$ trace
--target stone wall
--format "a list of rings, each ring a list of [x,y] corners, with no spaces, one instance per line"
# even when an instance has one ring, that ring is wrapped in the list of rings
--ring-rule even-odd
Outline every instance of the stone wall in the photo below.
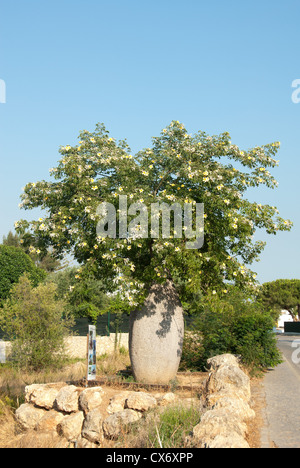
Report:
[[[18,408],[15,415],[16,421],[20,429],[24,432],[26,438],[26,432],[34,431],[34,435],[31,439],[36,447],[47,440],[56,448],[66,448],[72,446],[79,448],[98,448],[105,446],[105,440],[117,440],[119,436],[130,430],[130,426],[143,418],[148,411],[156,407],[170,405],[177,399],[174,393],[160,394],[150,394],[145,392],[123,391],[118,391],[106,402],[108,389],[96,387],[86,389],[63,383],[55,383],[42,385],[32,385],[25,388],[25,403]]]
[[[193,445],[202,448],[250,448],[247,440],[247,421],[255,417],[255,413],[250,406],[251,394],[250,379],[243,371],[240,366],[238,358],[230,354],[224,354],[208,360],[208,365],[211,371],[206,383],[206,411],[202,416],[199,424],[194,428],[191,440]]]
[[[82,359],[86,358],[87,348],[87,338],[79,336],[73,336],[66,339],[66,345],[67,353],[70,357]],[[97,355],[109,354],[113,353],[115,345],[116,335],[112,334],[109,336],[97,336]],[[128,349],[128,340],[129,338],[127,332],[122,334],[118,334],[117,341],[118,347],[121,346]]]
[[[68,356],[72,358],[85,359],[87,351],[87,337],[81,336],[71,336],[66,339],[66,351]],[[97,355],[109,354],[113,353],[115,347],[116,335],[111,333],[110,336],[97,336]],[[0,341],[0,363],[4,363],[9,356],[10,348],[10,343],[8,342]],[[123,347],[127,350],[129,345],[128,343],[129,337],[128,333],[117,334],[117,347]]]

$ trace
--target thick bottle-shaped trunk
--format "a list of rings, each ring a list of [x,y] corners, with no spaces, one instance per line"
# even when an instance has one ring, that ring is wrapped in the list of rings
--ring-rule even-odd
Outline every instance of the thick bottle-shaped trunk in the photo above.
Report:
[[[169,281],[163,285],[157,284],[152,286],[144,305],[141,309],[132,313],[130,319],[129,348],[133,374],[136,381],[145,383],[156,384],[167,384],[175,378],[177,373],[181,358],[184,335],[184,328],[183,309],[174,285]]]

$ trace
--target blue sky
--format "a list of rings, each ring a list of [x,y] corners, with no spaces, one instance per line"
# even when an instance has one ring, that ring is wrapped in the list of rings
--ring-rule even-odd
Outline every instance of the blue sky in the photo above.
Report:
[[[300,105],[292,102],[292,82],[300,77],[300,67],[298,55],[300,0],[274,1],[269,0],[246,2],[235,1],[167,0],[138,1],[134,0],[51,0],[2,0],[0,22],[0,79],[6,82],[6,104],[0,104],[0,149],[1,161],[0,184],[0,239],[10,230],[18,219],[36,217],[36,214],[18,210],[20,194],[26,183],[49,178],[49,168],[56,166],[59,145],[75,144],[80,130],[94,130],[96,122],[104,122],[113,138],[128,140],[133,152],[149,146],[152,138],[174,119],[184,122],[190,134],[202,130],[212,134],[229,131],[233,143],[244,149],[276,141],[281,141],[280,166],[273,172],[280,184],[276,191],[262,189],[250,195],[257,201],[277,206],[282,216],[295,222],[293,231],[272,237],[263,234],[259,237],[268,242],[260,263],[253,265],[261,282],[282,278],[300,278],[300,250],[298,244],[300,229],[299,199],[300,149]]]

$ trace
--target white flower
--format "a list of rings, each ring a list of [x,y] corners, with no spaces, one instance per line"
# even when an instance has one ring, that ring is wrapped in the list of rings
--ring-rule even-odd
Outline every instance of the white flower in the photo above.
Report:
[[[43,222],[39,227],[39,230],[42,231],[47,231],[48,228],[47,227]]]

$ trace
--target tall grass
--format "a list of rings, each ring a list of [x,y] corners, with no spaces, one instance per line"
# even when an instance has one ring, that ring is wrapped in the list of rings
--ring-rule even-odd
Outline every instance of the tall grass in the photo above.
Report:
[[[187,407],[182,404],[176,404],[165,409],[159,408],[149,413],[144,420],[140,421],[134,426],[129,434],[125,435],[122,441],[120,441],[120,447],[127,448],[181,448],[188,447],[187,437],[189,436],[193,429],[200,421],[201,416],[199,410],[199,406],[193,406]]]

